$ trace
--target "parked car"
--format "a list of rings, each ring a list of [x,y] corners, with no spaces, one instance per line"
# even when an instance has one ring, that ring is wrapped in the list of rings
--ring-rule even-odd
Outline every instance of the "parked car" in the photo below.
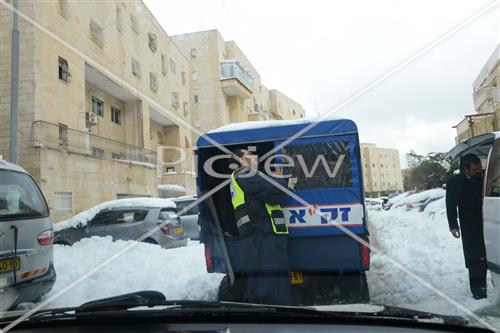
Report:
[[[0,311],[8,309],[24,302],[35,302],[52,289],[56,279],[56,275],[53,263],[53,236],[52,223],[46,201],[40,189],[32,177],[22,168],[14,164],[5,161],[0,157],[0,295]]]
[[[410,195],[414,193],[413,191],[409,191],[393,196],[387,200],[387,201],[383,206],[384,209],[387,210],[391,209],[394,205],[398,203],[405,198]]]
[[[374,198],[367,198],[365,199],[366,207],[367,209],[372,210],[382,210],[383,202],[383,200],[382,199]]]
[[[165,248],[173,248],[187,245],[187,238],[182,221],[176,212],[175,203],[169,199],[147,198],[129,198],[116,200],[104,203],[87,211],[81,213],[68,220],[62,222],[55,225],[55,244],[72,245],[83,238],[95,236],[112,236],[113,240],[135,240],[149,232],[163,222],[167,220],[166,224],[142,241],[148,243],[157,244]]]
[[[424,191],[412,194],[401,200],[397,202],[394,206],[396,208],[403,207],[407,210],[418,209],[425,204],[426,204],[427,200],[435,198],[439,199],[445,196],[445,190],[439,188]]]
[[[491,279],[496,291],[497,297],[500,297],[500,132],[493,132],[480,135],[469,139],[459,144],[447,153],[447,156],[453,160],[457,160],[465,154],[472,153],[487,161],[483,191],[484,199],[483,206],[484,236],[487,255],[488,268],[491,274]]]
[[[419,212],[421,212],[425,211],[425,210],[430,203],[434,202],[443,198],[444,198],[444,196],[440,196],[438,197],[431,197],[425,200],[419,207]]]
[[[197,199],[196,195],[192,196],[185,196],[177,198],[172,199],[176,204],[178,213],[184,225],[185,231],[188,237],[193,240],[199,240],[199,234],[198,211],[198,205],[195,205],[183,213],[182,214],[183,209],[189,205],[193,204]]]

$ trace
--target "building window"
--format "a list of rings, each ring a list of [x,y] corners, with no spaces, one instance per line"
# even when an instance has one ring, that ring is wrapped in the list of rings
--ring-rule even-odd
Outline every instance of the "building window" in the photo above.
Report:
[[[60,80],[67,82],[69,82],[70,75],[69,70],[69,66],[67,60],[61,57],[58,57],[58,75]]]
[[[169,59],[170,63],[170,68],[173,74],[176,74],[176,65],[174,61],[171,58]]]
[[[116,5],[116,29],[121,32],[122,30],[123,23],[123,19],[122,8],[118,5]]]
[[[72,200],[72,192],[54,192],[54,207],[55,211],[67,212],[71,212],[73,211]]]
[[[189,113],[188,108],[188,104],[187,102],[183,102],[183,112],[184,116],[188,116]]]
[[[197,71],[192,71],[192,80],[196,80],[198,79],[198,75]]]
[[[115,123],[116,124],[120,125],[121,123],[121,111],[118,109],[112,106],[111,107],[111,121]]]
[[[90,22],[90,32],[91,40],[98,46],[102,48],[103,46],[103,30],[101,26],[93,19],[91,19]]]
[[[112,152],[112,159],[115,160],[119,160],[124,159],[124,157],[123,153],[118,153]]]
[[[186,83],[186,73],[187,72],[183,71],[181,73],[182,84],[185,85]]]
[[[197,54],[197,52],[196,48],[191,48],[191,49],[190,53],[192,58],[196,58]]]
[[[150,89],[155,92],[159,91],[158,90],[158,77],[155,73],[151,73],[150,71]]]
[[[171,105],[176,109],[180,108],[179,107],[179,97],[178,93],[174,92],[172,92],[171,97]]]
[[[92,113],[93,113],[102,117],[104,117],[103,106],[103,102],[99,99],[93,96],[92,97]]]
[[[293,108],[292,112],[295,117],[296,113],[296,112]]]
[[[134,32],[138,35],[139,33],[139,28],[138,23],[137,16],[133,14],[132,13],[130,17],[131,23],[131,27]]]
[[[141,74],[140,64],[139,61],[134,58],[132,58],[132,74],[137,77],[140,78]]]
[[[194,103],[198,103],[199,100],[198,95],[194,95]]]
[[[148,34],[148,43],[149,47],[153,53],[156,52],[157,48],[157,35],[151,32],[149,33]]]
[[[374,162],[372,165],[373,169],[375,166]]]
[[[103,158],[104,158],[104,150],[99,148],[93,147],[91,149],[91,154],[96,157]]]
[[[164,53],[163,55],[162,53],[161,58],[162,73],[164,76],[166,75],[168,71],[167,57]]]
[[[58,0],[58,13],[63,17],[66,19],[68,19],[68,4],[67,0]]]

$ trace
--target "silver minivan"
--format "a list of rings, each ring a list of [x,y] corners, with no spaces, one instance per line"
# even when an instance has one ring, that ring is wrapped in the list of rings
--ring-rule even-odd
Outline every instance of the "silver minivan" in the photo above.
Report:
[[[41,191],[32,177],[22,168],[17,165],[5,161],[0,157],[0,310],[5,310],[24,302],[36,302],[45,294],[50,291],[56,280],[56,276],[53,264],[53,229],[48,207]]]
[[[498,296],[500,299],[500,132],[494,132],[481,135],[474,137],[463,142],[454,147],[447,155],[454,160],[468,153],[473,153],[483,160],[486,160],[486,168],[484,184],[483,219],[484,234],[487,256],[488,266],[495,289]]]

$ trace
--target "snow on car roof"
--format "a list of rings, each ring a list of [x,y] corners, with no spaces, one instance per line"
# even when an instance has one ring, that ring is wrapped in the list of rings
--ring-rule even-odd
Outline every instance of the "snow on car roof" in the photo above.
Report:
[[[443,189],[439,188],[429,190],[410,195],[397,203],[400,204],[404,204],[418,202],[431,198],[439,198],[444,197],[446,192]]]
[[[410,191],[408,191],[395,196],[389,199],[388,202],[390,204],[395,204],[397,203],[408,196],[412,194],[412,192]]]
[[[80,224],[84,226],[99,212],[106,209],[110,209],[122,207],[139,207],[139,206],[151,208],[176,208],[176,204],[170,199],[156,198],[126,198],[124,199],[120,199],[104,202],[88,210],[83,211],[72,217],[58,223],[54,224],[54,231],[58,231],[72,227],[75,228]]]

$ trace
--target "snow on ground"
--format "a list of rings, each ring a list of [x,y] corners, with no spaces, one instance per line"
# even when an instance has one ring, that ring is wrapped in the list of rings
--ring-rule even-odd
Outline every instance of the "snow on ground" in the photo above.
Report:
[[[77,306],[85,302],[98,299],[141,290],[156,290],[164,293],[167,299],[176,300],[182,299],[203,300],[216,300],[219,285],[223,274],[208,274],[206,270],[203,245],[193,241],[186,247],[170,249],[166,250],[157,245],[137,242],[136,246],[70,290],[63,294],[47,307],[51,308],[71,306]],[[95,237],[83,239],[72,246],[55,245],[54,258],[55,268],[58,275],[53,290],[47,295],[45,299],[57,293],[89,271],[135,241],[114,241],[109,237]]]
[[[468,272],[465,266],[462,248],[461,240],[453,238],[450,234],[445,214],[444,201],[438,200],[432,207],[432,213],[400,210],[374,211],[369,211],[369,221],[376,236],[377,244],[374,245],[385,254],[372,253],[371,260],[371,268],[368,274],[368,279],[372,303],[393,305],[431,312],[444,314],[465,315],[464,311],[459,309],[430,289],[423,285],[408,274],[402,271],[390,262],[385,255],[395,260],[440,291],[469,310],[480,312],[485,308],[495,306],[497,301],[488,275],[488,300],[474,300],[471,295],[468,280]],[[496,325],[500,328],[500,318],[496,318]]]
[[[430,204],[423,213],[401,210],[369,211],[373,245],[385,254],[372,252],[371,268],[368,274],[371,303],[392,305],[430,312],[466,316],[466,313],[392,264],[385,255],[396,261],[462,306],[476,313],[494,315],[487,318],[500,328],[500,308],[488,275],[488,300],[473,300],[469,289],[468,276],[464,263],[461,240],[451,237],[446,219],[444,198]],[[206,273],[203,246],[197,242],[190,242],[189,246],[175,249],[163,249],[156,245],[141,243],[54,301],[49,307],[75,306],[91,300],[142,290],[157,290],[165,294],[168,299],[182,299],[215,300],[222,275]],[[94,237],[89,239],[84,239],[72,246],[55,245],[54,260],[58,277],[54,288],[46,298],[58,292],[102,262],[134,241],[112,241],[111,237]]]
[[[88,210],[80,212],[80,213],[68,219],[55,224],[53,227],[54,231],[58,231],[72,227],[77,227],[78,223],[84,226],[99,212],[104,209],[109,209],[119,207],[129,207],[138,206],[153,207],[172,208],[176,208],[176,204],[169,199],[157,198],[126,198],[122,199],[114,200],[102,203]]]

